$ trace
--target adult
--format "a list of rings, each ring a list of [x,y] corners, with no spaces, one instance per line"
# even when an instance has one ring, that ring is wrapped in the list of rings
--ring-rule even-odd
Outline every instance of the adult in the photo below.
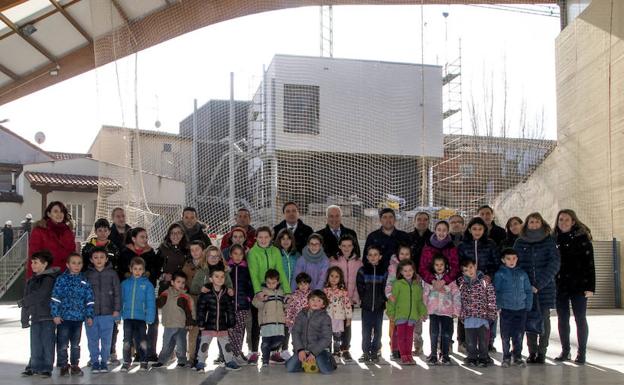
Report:
[[[187,259],[188,251],[186,235],[184,230],[180,224],[174,222],[168,229],[165,238],[158,248],[157,257],[157,264],[162,267],[158,292],[161,293],[169,288],[174,273],[182,270]]]
[[[284,219],[278,224],[273,227],[273,233],[275,238],[281,229],[286,228],[290,230],[294,234],[296,243],[297,251],[301,253],[308,240],[309,236],[314,232],[312,228],[304,223],[300,218],[298,205],[294,202],[290,201],[284,204],[282,208]]]
[[[477,215],[486,223],[488,232],[488,237],[494,241],[499,248],[502,244],[506,237],[506,233],[504,229],[496,224],[494,220],[494,211],[492,207],[488,205],[482,205],[477,211]]]
[[[65,205],[59,201],[52,201],[46,208],[42,219],[36,222],[32,230],[29,240],[29,256],[31,256],[36,252],[47,250],[52,254],[53,258],[50,268],[54,267],[58,267],[62,273],[66,269],[66,265],[69,254],[76,251],[76,246],[71,217]],[[26,274],[27,279],[32,276],[32,270],[30,261],[28,260]]]
[[[13,232],[12,221],[8,219],[5,223],[4,227],[2,228],[3,240],[3,251],[2,255],[6,254],[6,252],[10,249],[13,244],[14,237],[13,236]]]
[[[409,234],[395,227],[396,219],[396,215],[393,209],[389,208],[384,208],[379,211],[379,217],[381,225],[379,229],[372,232],[367,236],[363,255],[366,256],[370,246],[376,246],[381,250],[382,258],[382,262],[386,266],[388,266],[392,256],[398,252],[399,245],[404,244],[410,244],[411,238]]]
[[[556,295],[556,286],[555,279],[560,267],[560,258],[556,243],[552,236],[552,231],[549,225],[538,212],[528,214],[519,237],[516,241],[514,247],[518,254],[518,266],[528,274],[535,296],[534,304],[538,304],[542,316],[543,326],[541,334],[527,333],[527,343],[529,350],[529,356],[526,363],[539,364],[544,364],[550,335],[550,310],[555,307]]]
[[[323,246],[325,253],[328,257],[336,257],[339,250],[338,245],[339,245],[339,241],[342,235],[349,235],[353,237],[354,241],[354,250],[353,252],[355,256],[360,257],[360,249],[356,232],[353,230],[346,227],[342,224],[342,211],[340,207],[336,205],[329,205],[326,210],[326,226],[316,232],[322,236],[323,240]]]
[[[415,266],[419,266],[422,251],[426,243],[434,233],[429,229],[431,217],[429,213],[422,211],[416,213],[414,220],[414,225],[415,227],[413,232],[409,233],[411,240],[410,244],[411,246],[412,260],[415,264]]]
[[[586,360],[586,349],[588,337],[588,325],[586,317],[587,301],[595,293],[595,275],[594,254],[590,229],[579,220],[575,212],[566,208],[558,213],[554,233],[561,259],[561,264],[559,272],[556,277],[558,329],[563,352],[554,360],[559,361],[570,361],[570,304],[571,304],[576,324],[578,348],[575,363],[583,365]]]
[[[424,281],[433,285],[434,289],[438,290],[442,290],[445,284],[449,284],[457,279],[459,275],[459,262],[458,251],[449,233],[450,225],[445,221],[439,221],[435,226],[435,231],[427,242],[422,251],[419,268],[419,273]],[[439,254],[444,255],[448,261],[449,271],[445,276],[443,280],[437,280],[433,272],[432,265],[434,257]]]
[[[506,231],[506,237],[501,246],[501,249],[509,248],[513,248],[514,245],[522,230],[523,220],[516,216],[509,218],[507,222],[505,227]]]
[[[126,217],[124,209],[120,207],[117,207],[112,210],[111,215],[111,219],[113,223],[110,228],[110,233],[108,239],[112,241],[120,252],[125,248],[126,243],[125,242],[127,233],[132,229],[126,222]]]
[[[456,247],[462,242],[465,229],[465,221],[463,217],[458,214],[454,214],[449,217],[448,220],[450,231],[449,233],[452,239]]]
[[[199,221],[198,218],[196,209],[192,207],[187,207],[183,209],[183,213],[182,220],[177,223],[181,225],[185,232],[187,240],[190,242],[198,240],[203,242],[206,247],[207,247],[213,244],[205,231],[207,226]]]
[[[21,234],[28,232],[29,234],[29,236],[32,229],[32,219],[33,217],[31,213],[27,213],[25,216],[25,218],[21,223]]]
[[[221,241],[221,250],[224,251],[230,247],[233,243],[231,242],[232,232],[236,229],[240,229],[244,230],[245,234],[245,242],[243,246],[248,250],[254,245],[256,237],[256,230],[251,224],[251,215],[250,211],[246,208],[239,208],[235,217],[236,224],[232,226],[229,232],[224,235]]]

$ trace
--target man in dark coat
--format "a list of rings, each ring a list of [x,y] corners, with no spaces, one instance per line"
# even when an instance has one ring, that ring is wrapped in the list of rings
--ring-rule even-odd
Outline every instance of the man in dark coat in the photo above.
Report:
[[[400,245],[403,244],[409,245],[411,240],[409,234],[403,231],[399,230],[395,227],[396,219],[394,210],[390,208],[385,208],[380,210],[379,215],[381,226],[378,230],[371,232],[368,236],[365,244],[363,258],[366,259],[368,248],[372,245],[378,246],[382,252],[382,261],[387,267],[393,254],[396,254]]]
[[[198,240],[203,242],[205,247],[211,246],[213,244],[205,231],[207,226],[198,220],[197,212],[195,208],[191,207],[187,207],[183,209],[183,216],[182,220],[178,222],[183,228],[185,232],[188,241],[190,242]]]
[[[493,240],[497,245],[500,248],[503,242],[506,238],[506,233],[505,229],[497,225],[494,221],[494,211],[489,205],[485,205],[480,207],[477,211],[477,215],[483,219],[486,224],[488,228],[488,232],[489,238]]]
[[[273,227],[274,235],[274,240],[281,229],[288,228],[294,235],[297,249],[300,254],[305,245],[306,246],[308,238],[313,232],[312,228],[304,223],[299,217],[298,205],[294,202],[291,201],[284,203],[282,211],[285,219]]]
[[[347,228],[341,223],[342,217],[342,212],[340,207],[336,205],[330,205],[326,211],[327,223],[325,227],[317,231],[323,238],[323,243],[325,254],[329,257],[336,256],[339,250],[338,245],[340,237],[346,234],[351,235],[355,241],[353,254],[360,256],[360,250],[356,232],[354,230]]]
[[[120,207],[115,207],[112,211],[111,215],[113,223],[110,228],[110,233],[108,239],[112,241],[120,253],[125,247],[125,240],[126,234],[132,229],[126,222],[126,218],[124,209]]]
[[[410,244],[411,246],[412,260],[418,267],[419,265],[422,251],[425,245],[430,239],[433,233],[429,228],[430,222],[430,214],[426,212],[422,211],[417,213],[414,218],[414,223],[415,227],[413,232],[409,233],[411,240]]]

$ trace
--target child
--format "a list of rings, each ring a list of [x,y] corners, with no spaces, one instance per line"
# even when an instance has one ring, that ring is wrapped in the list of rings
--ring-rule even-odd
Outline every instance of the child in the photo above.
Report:
[[[206,261],[204,251],[204,245],[201,240],[191,241],[189,245],[189,250],[192,258],[186,262],[182,270],[187,275],[187,290],[193,301],[193,303],[197,303],[199,292],[195,292],[191,291],[191,285],[197,272],[201,269],[201,267],[206,265]],[[196,363],[196,353],[197,341],[199,333],[199,329],[196,324],[189,328],[187,345],[188,349],[188,359],[187,367],[194,367]]]
[[[312,277],[311,289],[315,290],[317,289],[322,290],[325,284],[325,280],[329,266],[329,261],[323,249],[323,243],[322,238],[318,233],[313,233],[308,237],[307,246],[304,247],[302,251],[302,255],[298,260],[295,269],[295,276],[303,271]]]
[[[285,227],[284,229],[280,230],[275,240],[274,244],[280,251],[282,258],[282,262],[286,278],[292,288],[296,287],[295,276],[296,278],[295,268],[300,255],[297,250],[293,233]]]
[[[286,364],[286,368],[288,372],[299,372],[303,370],[302,364],[307,363],[316,363],[316,366],[322,374],[329,374],[336,369],[336,365],[329,351],[331,340],[332,322],[330,317],[326,310],[329,302],[323,291],[319,290],[314,290],[309,294],[308,299],[309,307],[299,313],[292,328],[293,348],[293,355]]]
[[[119,251],[116,245],[111,241],[108,238],[110,234],[110,225],[107,219],[103,218],[99,218],[94,225],[95,237],[91,238],[86,242],[81,251],[83,262],[83,272],[86,271],[91,264],[91,255],[95,247],[100,247],[104,248],[107,255],[108,261],[112,266],[112,269],[119,274]],[[123,279],[120,276],[119,279]]]
[[[487,367],[491,360],[488,354],[488,334],[491,321],[496,318],[496,297],[494,287],[484,277],[483,273],[477,270],[475,262],[470,259],[464,259],[461,263],[463,278],[460,285],[461,301],[461,310],[460,317],[464,324],[466,341],[467,355],[465,362],[468,366],[474,366]]]
[[[236,323],[234,327],[229,329],[228,333],[232,348],[235,360],[240,364],[247,364],[246,358],[242,352],[242,344],[249,315],[251,304],[251,300],[254,295],[247,263],[244,258],[245,254],[244,246],[238,244],[234,244],[229,248],[230,254],[230,258],[228,264],[230,271],[230,276],[233,282],[234,290],[234,303]]]
[[[451,365],[449,354],[450,346],[453,334],[453,318],[459,317],[461,308],[461,299],[459,289],[454,280],[446,284],[446,279],[450,272],[450,267],[447,258],[441,254],[436,254],[431,261],[430,266],[430,272],[433,276],[434,281],[444,283],[441,289],[438,289],[431,283],[424,281],[424,300],[429,314],[430,328],[431,353],[428,359],[428,363],[434,365],[438,362],[438,339],[440,338],[441,355],[439,362],[443,365]]]
[[[226,370],[240,370],[240,366],[235,361],[230,348],[230,342],[228,336],[228,329],[234,327],[236,322],[233,298],[227,292],[225,285],[226,272],[220,268],[214,268],[210,274],[210,282],[206,284],[207,292],[200,294],[198,299],[197,308],[197,322],[201,332],[201,338],[197,358],[196,371],[204,371],[206,358],[207,358],[210,344],[213,338],[217,338],[218,345],[224,356]]]
[[[339,248],[337,255],[330,258],[330,266],[336,266],[341,269],[345,278],[348,294],[352,304],[352,310],[354,305],[359,304],[360,300],[356,287],[356,279],[358,270],[362,267],[362,262],[358,254],[354,252],[356,243],[355,238],[349,234],[345,234],[340,237],[338,246]],[[342,338],[341,355],[344,361],[349,363],[352,359],[349,351],[351,338],[351,323],[347,324],[345,319],[344,332]]]
[[[240,245],[244,247],[245,253],[247,252],[246,243],[246,237],[247,235],[245,230],[241,227],[235,227],[225,236],[230,235],[226,239],[222,239],[222,246],[224,241],[227,247],[222,249],[223,257],[226,262],[228,262],[230,258],[231,246],[236,245]]]
[[[83,264],[82,256],[76,252],[69,254],[66,272],[57,278],[53,289],[50,303],[51,315],[57,327],[57,366],[60,370],[61,376],[74,375],[82,376],[83,373],[79,366],[80,350],[79,346],[82,330],[82,324],[84,320],[89,327],[93,326],[94,308],[94,296],[92,288],[81,272]],[[69,367],[67,349],[71,343],[71,368]]]
[[[385,310],[386,297],[383,291],[387,276],[387,271],[385,264],[381,263],[381,249],[375,245],[370,245],[367,250],[367,258],[364,260],[363,267],[359,269],[356,281],[358,293],[361,301],[362,317],[362,345],[363,355],[358,361],[363,363],[370,362],[379,363],[379,353],[381,346],[381,336],[384,308]]]
[[[300,273],[295,280],[297,289],[295,291],[291,296],[287,303],[285,321],[287,329],[290,330],[293,326],[296,318],[300,311],[304,309],[308,306],[308,296],[311,292],[310,288],[311,278],[307,273]]]
[[[153,368],[161,368],[168,362],[174,350],[176,354],[178,367],[183,367],[186,365],[187,329],[191,327],[193,323],[193,302],[190,296],[186,294],[185,290],[186,282],[186,276],[181,270],[173,273],[168,289],[162,292],[159,296],[156,303],[158,308],[162,309],[162,323],[164,327],[163,340],[162,348],[158,358],[158,362],[152,365]]]
[[[228,295],[232,296],[234,294],[232,282],[226,266],[223,259],[222,254],[218,247],[214,246],[209,246],[206,251],[206,262],[200,269],[196,271],[191,284],[190,291],[191,294],[199,295],[201,293],[207,293],[208,291],[206,284],[210,282],[210,277],[213,270],[218,269],[226,272],[225,281],[225,286],[228,291]]]
[[[521,356],[523,339],[527,315],[527,312],[531,310],[533,299],[532,287],[527,273],[522,269],[517,266],[518,258],[517,252],[512,249],[504,249],[502,260],[503,264],[499,270],[495,273],[495,285],[497,306],[500,310],[500,331],[503,348],[503,358],[502,367],[510,367],[512,355],[510,351],[510,339],[513,346],[513,364],[522,367],[527,367]]]
[[[401,358],[401,363],[405,365],[415,365],[411,352],[412,343],[414,332],[414,328],[417,321],[424,321],[427,316],[427,310],[423,302],[422,288],[420,283],[416,279],[416,269],[414,263],[410,260],[405,260],[400,262],[398,267],[397,280],[393,283],[392,294],[394,301],[388,301],[388,317],[395,322],[396,328],[396,338]]]
[[[188,254],[188,249],[185,231],[182,225],[178,223],[170,225],[163,241],[159,246],[156,256],[158,261],[158,265],[161,266],[158,289],[159,294],[167,290],[171,284],[173,274],[183,268]]]
[[[53,369],[54,357],[54,348],[56,339],[55,326],[50,313],[50,302],[55,280],[61,269],[57,267],[50,267],[53,257],[48,250],[33,253],[30,260],[33,276],[27,281],[22,300],[17,303],[21,308],[21,321],[23,329],[30,327],[30,347],[31,353],[29,365],[21,375],[30,376],[37,374],[45,378],[49,378]]]
[[[280,275],[278,271],[274,269],[269,269],[265,275],[265,282],[260,293],[256,294],[253,300],[253,304],[258,310],[258,319],[262,341],[261,347],[262,355],[262,367],[268,367],[269,363],[283,364],[285,362],[279,353],[271,355],[271,352],[282,346],[285,332],[284,328],[285,320],[284,306],[286,299],[283,291],[279,286]]]
[[[352,304],[347,291],[342,270],[335,266],[328,269],[326,283],[324,290],[329,302],[329,305],[327,310],[332,320],[333,348],[333,356],[339,358],[341,355],[342,340],[344,333],[344,327],[351,324],[352,314]]]
[[[139,355],[140,363],[140,370],[148,370],[147,353],[147,340],[146,327],[154,322],[156,314],[155,297],[154,293],[155,289],[147,277],[144,276],[145,272],[145,261],[140,257],[134,257],[130,262],[129,268],[131,273],[130,277],[126,279],[121,283],[122,300],[122,313],[124,333],[123,346],[123,358],[124,362],[121,368],[122,373],[130,370],[131,362],[131,348],[133,344]]]
[[[91,251],[90,265],[85,275],[93,290],[95,301],[94,307],[95,315],[92,326],[87,326],[86,331],[91,361],[91,369],[93,373],[104,373],[108,372],[108,368],[107,364],[111,349],[111,343],[114,324],[119,319],[121,307],[121,292],[119,278],[108,259],[109,255],[104,247],[97,246]]]
[[[392,255],[388,269],[388,276],[385,288],[385,294],[389,301],[394,301],[395,299],[392,294],[392,286],[397,279],[398,267],[399,263],[404,260],[411,260],[411,246],[404,244],[400,244],[398,250],[398,254]],[[389,321],[389,331],[391,350],[391,358],[398,361],[401,357],[395,331],[395,323],[391,318]],[[422,322],[417,319],[414,329],[414,344],[419,355],[422,350]],[[416,277],[418,283],[420,283],[420,277],[417,273]]]

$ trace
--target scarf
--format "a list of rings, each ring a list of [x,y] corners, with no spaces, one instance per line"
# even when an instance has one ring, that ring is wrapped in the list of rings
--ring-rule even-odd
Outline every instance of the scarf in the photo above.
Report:
[[[444,248],[452,242],[452,240],[451,236],[447,234],[447,235],[443,240],[439,240],[436,235],[437,234],[433,233],[429,240],[431,245],[434,247],[438,249],[442,249]]]
[[[327,257],[323,249],[321,248],[319,252],[315,254],[311,254],[310,250],[309,250],[308,246],[305,246],[302,252],[302,255],[306,262],[314,264],[319,264],[322,260],[327,258]]]
[[[541,229],[533,230],[527,229],[525,235],[524,233],[521,237],[525,240],[530,243],[534,243],[539,242],[546,238],[547,236],[543,228],[539,228]]]
[[[46,224],[49,229],[58,237],[60,237],[65,231],[69,230],[69,228],[66,224],[62,222],[58,223],[54,222],[52,219],[48,219]]]

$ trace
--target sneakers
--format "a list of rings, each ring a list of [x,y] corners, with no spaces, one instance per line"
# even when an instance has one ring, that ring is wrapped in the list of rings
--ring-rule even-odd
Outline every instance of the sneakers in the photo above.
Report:
[[[252,352],[249,356],[247,360],[248,364],[251,365],[257,365],[258,361],[258,353],[256,352]]]
[[[109,364],[114,365],[119,365],[120,363],[119,359],[117,357],[116,353],[112,353],[109,357],[108,362]]]
[[[91,371],[91,373],[100,373],[100,370],[99,363],[90,363]]]
[[[370,357],[370,361],[373,363],[379,363],[380,361],[380,354],[378,353],[371,353],[369,357]]]
[[[439,362],[442,365],[446,366],[450,366],[452,363],[449,357],[450,356],[442,356],[442,357]]]
[[[413,356],[419,356],[423,353],[422,348],[416,348],[412,353]]]
[[[234,355],[234,360],[240,367],[240,365],[244,365],[248,364],[248,362],[246,358],[242,355]]]
[[[269,361],[269,363],[278,364],[284,364],[285,362],[285,360],[281,357],[280,353],[274,353],[270,356]]]
[[[141,362],[140,365],[140,371],[147,371],[148,369],[148,362]]]
[[[488,366],[488,360],[486,359],[481,359],[477,361],[478,367],[485,368]]]
[[[511,365],[511,360],[509,359],[504,359],[501,364],[501,367],[505,368],[509,368]]]
[[[109,371],[108,366],[105,364],[100,363],[99,368],[99,372],[102,373],[108,373]]]
[[[525,361],[521,358],[517,359],[514,359],[513,361],[513,365],[516,366],[523,368],[527,366]]]
[[[225,369],[229,371],[237,371],[241,369],[240,365],[239,365],[233,360],[225,364]]]
[[[265,362],[263,362],[261,366],[263,368],[267,368],[269,367],[269,363]]]
[[[366,353],[364,353],[358,360],[359,363],[365,363],[370,362],[370,356]]]
[[[22,377],[26,377],[33,376],[35,374],[31,369],[27,369],[22,372],[21,371],[21,375]]]
[[[401,356],[399,351],[392,351],[391,354],[391,360],[397,361],[401,359]]]
[[[176,366],[178,368],[185,368],[187,365],[187,363],[185,362],[178,362]]]
[[[341,352],[333,352],[332,355],[336,360],[341,358]]]
[[[121,366],[120,372],[128,372],[130,370],[131,366],[131,364],[129,363],[123,363],[122,368]]]
[[[70,369],[70,372],[72,376],[83,376],[84,374],[80,367],[77,365],[72,365]]]
[[[150,355],[149,357],[148,355],[147,362],[156,362],[160,361],[158,359],[158,355]]]
[[[345,362],[349,362],[353,361],[353,359],[349,351],[343,351],[342,353],[342,357]]]
[[[429,356],[426,361],[428,365],[436,365],[438,363],[438,359],[436,355],[433,354]]]
[[[280,356],[286,361],[289,360],[292,356],[292,355],[289,351],[285,350],[283,350],[280,352]]]
[[[195,366],[195,370],[199,372],[203,372],[205,368],[205,364],[204,363],[200,363],[198,362]]]
[[[153,364],[152,363],[151,368],[155,369],[154,368],[158,369],[159,368],[163,368],[166,366],[163,363],[159,362]]]
[[[533,353],[530,353],[526,361],[527,364],[533,364],[537,363],[537,354]]]
[[[220,356],[212,362],[214,363],[212,364],[216,365],[220,365],[225,363],[224,357]]]
[[[538,354],[536,358],[536,364],[545,364],[545,355],[541,354]]]

